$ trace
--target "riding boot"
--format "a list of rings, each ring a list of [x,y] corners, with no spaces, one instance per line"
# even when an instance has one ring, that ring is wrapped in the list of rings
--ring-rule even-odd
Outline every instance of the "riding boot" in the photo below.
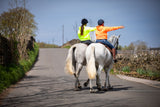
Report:
[[[117,62],[116,57],[116,49],[114,48],[112,49],[113,59],[115,63]]]

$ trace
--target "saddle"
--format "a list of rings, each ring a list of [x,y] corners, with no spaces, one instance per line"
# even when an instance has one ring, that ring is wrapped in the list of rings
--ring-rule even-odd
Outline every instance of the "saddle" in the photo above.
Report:
[[[88,46],[90,45],[87,43],[82,43],[84,44]]]
[[[89,43],[85,42],[81,42],[84,44],[88,46],[89,46]]]

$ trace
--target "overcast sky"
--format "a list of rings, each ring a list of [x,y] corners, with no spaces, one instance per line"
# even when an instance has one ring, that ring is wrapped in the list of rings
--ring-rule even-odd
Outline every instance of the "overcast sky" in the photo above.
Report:
[[[35,20],[37,24],[38,29],[36,33],[37,34],[36,39],[37,40],[49,43],[54,43],[58,45],[62,45],[62,27],[64,24],[64,40],[65,42],[73,39],[77,39],[78,37],[75,32],[73,28],[76,24],[81,27],[81,18],[85,18],[89,20],[88,26],[97,26],[98,19],[104,19],[105,23],[105,26],[118,26],[122,25],[126,28],[114,31],[108,32],[108,37],[114,34],[117,35],[121,35],[120,40],[120,45],[125,46],[123,45],[128,45],[132,42],[134,42],[138,40],[146,42],[149,47],[160,47],[160,0],[26,0],[26,7],[31,13],[35,15]],[[9,1],[11,0],[0,0],[0,14],[5,11],[6,11],[10,8]],[[94,38],[94,35],[91,36]]]

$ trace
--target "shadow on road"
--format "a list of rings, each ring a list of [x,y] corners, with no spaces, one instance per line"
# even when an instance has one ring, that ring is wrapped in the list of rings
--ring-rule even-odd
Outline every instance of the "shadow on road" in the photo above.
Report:
[[[114,87],[113,85],[113,89],[109,91],[116,91],[129,90],[130,88],[134,88],[132,87],[124,87],[121,85],[115,85]],[[118,86],[118,87],[117,88],[117,86]]]

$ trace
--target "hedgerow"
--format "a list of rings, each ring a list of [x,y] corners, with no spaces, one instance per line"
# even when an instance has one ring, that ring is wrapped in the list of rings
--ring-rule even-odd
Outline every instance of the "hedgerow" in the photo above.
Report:
[[[10,85],[14,84],[20,80],[20,79],[24,77],[26,72],[29,71],[35,62],[37,58],[39,52],[39,48],[37,44],[35,42],[34,45],[34,50],[28,52],[29,56],[30,57],[26,60],[21,60],[20,59],[19,64],[11,64],[7,66],[4,66],[0,65],[0,93],[5,89],[9,87]]]

